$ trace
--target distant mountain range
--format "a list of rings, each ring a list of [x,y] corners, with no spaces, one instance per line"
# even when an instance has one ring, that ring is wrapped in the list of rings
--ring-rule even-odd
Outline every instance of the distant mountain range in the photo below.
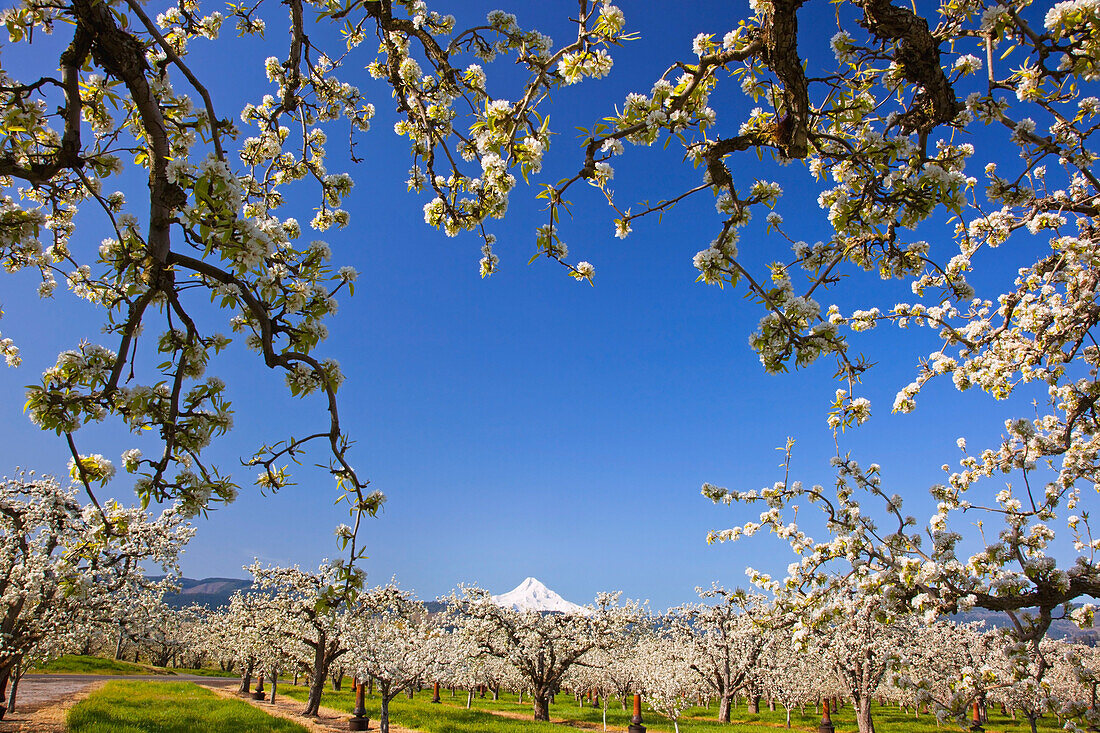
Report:
[[[233,592],[249,590],[253,585],[249,580],[216,577],[198,580],[187,578],[179,579],[180,593],[165,595],[165,602],[174,609],[195,604],[215,608],[227,605]],[[520,610],[532,610],[565,613],[583,612],[583,607],[568,601],[533,577],[529,577],[509,593],[492,596],[493,601],[499,605]],[[444,609],[446,604],[438,601],[427,601],[428,611],[435,613]]]
[[[248,580],[216,577],[197,580],[182,577],[178,582],[181,588],[180,593],[165,595],[165,601],[170,607],[178,608],[195,604],[215,608],[227,605],[232,594],[238,590],[245,591],[252,587],[252,582]]]
[[[186,578],[179,579],[180,593],[164,596],[169,606],[177,608],[194,604],[215,608],[227,605],[232,594],[237,591],[247,591],[253,586],[250,580],[214,577],[198,580]],[[566,600],[533,577],[528,577],[516,588],[506,593],[492,596],[493,601],[499,605],[520,610],[532,610],[574,613],[583,608]],[[1100,645],[1100,627],[1082,630],[1067,620],[1056,620],[1052,624],[1049,634],[1052,638],[1069,640],[1094,646]],[[1006,614],[976,608],[967,613],[954,615],[951,619],[960,623],[984,621],[987,627],[1004,627],[1011,624]],[[438,601],[426,601],[428,611],[434,613],[444,610],[445,604]]]
[[[1080,629],[1072,622],[1066,619],[1059,619],[1053,621],[1047,635],[1055,639],[1065,639],[1069,641],[1095,646],[1100,645],[1100,629],[1094,620],[1094,627],[1090,629]],[[960,623],[966,623],[980,621],[984,622],[987,628],[999,628],[1011,626],[1011,621],[1005,613],[979,609],[973,609],[968,612],[951,616],[951,620]]]

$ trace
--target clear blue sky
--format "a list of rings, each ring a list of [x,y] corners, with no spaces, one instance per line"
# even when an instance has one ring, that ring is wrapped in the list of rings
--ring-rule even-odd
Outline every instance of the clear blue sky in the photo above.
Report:
[[[708,548],[705,533],[750,518],[711,504],[698,493],[702,481],[754,489],[781,478],[778,448],[789,434],[798,440],[792,472],[804,481],[828,483],[833,443],[824,419],[834,388],[831,362],[787,375],[765,375],[747,339],[762,313],[737,291],[696,284],[692,257],[717,231],[712,199],[704,197],[657,221],[638,221],[630,239],[614,239],[610,212],[595,189],[580,191],[562,232],[574,258],[594,262],[596,287],[574,282],[554,262],[527,263],[542,216],[532,188],[516,189],[507,221],[494,223],[502,269],[489,281],[478,278],[479,242],[469,234],[448,240],[422,222],[424,198],[404,192],[409,161],[404,140],[395,138],[389,90],[358,69],[369,60],[365,53],[347,77],[364,88],[379,110],[374,130],[360,138],[349,229],[327,233],[338,264],[351,264],[362,273],[354,299],[344,298],[321,354],[339,359],[348,378],[341,392],[344,426],[357,443],[351,458],[390,500],[366,531],[371,580],[382,583],[392,575],[424,597],[445,593],[458,582],[474,582],[501,593],[531,574],[576,603],[615,588],[661,607],[691,599],[696,585],[743,584],[746,564],[777,572],[791,560],[772,539]],[[182,561],[187,576],[244,576],[241,566],[253,559],[310,566],[337,551],[331,528],[346,516],[332,504],[337,492],[323,472],[299,469],[299,485],[260,498],[237,461],[260,444],[306,433],[325,423],[321,402],[286,397],[281,376],[266,370],[255,356],[235,346],[209,369],[229,382],[237,426],[213,453],[246,485],[239,501],[196,521],[200,531]],[[894,393],[912,379],[918,359],[935,348],[926,331],[877,331],[854,340],[878,364],[865,385],[876,412],[872,422],[842,439],[860,461],[881,463],[889,486],[913,502],[910,512],[927,517],[927,486],[943,479],[940,464],[958,459],[955,438],[993,439],[1009,411],[980,395],[958,395],[944,385],[929,390],[912,416],[890,416]],[[747,4],[623,2],[629,26],[642,37],[619,52],[610,78],[563,90],[550,114],[556,137],[541,181],[576,172],[582,160],[572,126],[593,124],[631,91],[647,91],[671,60],[691,58],[691,38],[701,30],[722,35],[747,11]],[[25,385],[81,338],[97,338],[97,314],[61,289],[52,303],[33,297],[34,277],[24,274],[0,280],[1,330],[24,349],[21,369],[0,369],[0,464],[64,473],[65,445],[51,434],[38,434],[21,413]],[[266,55],[285,55],[284,33],[272,18],[266,43],[194,43],[191,60],[209,82],[220,114],[235,117],[243,104],[266,94],[261,62]],[[660,198],[699,179],[673,148],[632,149],[616,163],[615,189],[623,203]],[[757,176],[792,182],[778,208],[794,235],[812,242],[827,236],[827,224],[804,168],[760,166],[752,154],[732,161],[739,183]],[[834,292],[844,309],[912,300],[906,288],[861,277]],[[522,22],[564,39],[574,2],[508,4]],[[741,250],[752,264],[790,258],[784,242],[764,236],[761,211],[742,237]],[[138,443],[115,427],[82,430],[81,449],[113,458]],[[827,53],[832,10],[807,6],[802,43],[813,54]],[[753,105],[726,79],[713,103],[729,131]],[[96,221],[75,237],[75,246],[88,253],[106,233]],[[345,151],[341,127],[329,136],[330,170],[340,170]],[[285,213],[309,221],[314,191],[306,193]],[[459,26],[483,16],[483,7],[455,3]],[[938,252],[953,245],[941,231],[929,230]],[[124,471],[110,489],[129,500]],[[975,285],[998,288],[1006,274],[995,267],[990,281]],[[507,59],[489,69],[510,74]]]

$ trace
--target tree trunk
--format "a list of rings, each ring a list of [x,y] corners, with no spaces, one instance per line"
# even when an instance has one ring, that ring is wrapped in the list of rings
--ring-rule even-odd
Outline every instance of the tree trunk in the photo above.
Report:
[[[493,697],[491,698],[495,701],[498,701],[500,696],[500,685],[498,684],[492,688]]]
[[[875,729],[872,717],[872,699],[869,697],[862,697],[854,701],[856,710],[856,719],[859,733],[875,733]]]
[[[304,717],[313,717],[317,716],[323,691],[324,683],[324,678],[320,678],[319,684],[312,680],[311,683],[305,707],[300,714]]]
[[[549,711],[549,707],[552,697],[548,688],[540,687],[535,687],[532,691],[532,695],[534,720],[539,721],[550,721]]]
[[[249,659],[243,670],[240,684],[237,692],[241,695],[246,695],[250,692],[251,678],[254,668],[254,660]]]
[[[270,677],[271,687],[270,702],[274,704],[276,697],[276,692],[278,680],[278,672],[273,670]]]
[[[753,694],[748,699],[748,712],[751,714],[759,714],[760,710],[759,711],[761,696],[758,694]]]
[[[305,709],[301,712],[302,716],[314,717],[318,715],[323,690],[330,664],[334,661],[328,654],[328,640],[326,634],[320,633],[317,639],[317,643],[314,649],[314,661],[309,693]]]
[[[7,713],[15,712],[18,687],[22,674],[18,673],[12,676],[10,692],[7,701]]]
[[[472,686],[468,691],[466,706],[466,709],[470,709],[472,705],[472,701],[474,696],[474,690]]]
[[[120,627],[116,645],[114,660],[121,660],[122,658],[123,647],[124,637],[124,629]]]
[[[391,692],[390,687],[390,683],[387,681],[380,680],[379,684],[381,699],[381,708],[379,724],[381,733],[389,733],[389,702],[396,694],[396,692]]]
[[[4,666],[0,666],[0,700],[4,699],[6,694],[8,685],[12,670],[12,665],[10,662]],[[0,712],[0,718],[2,718],[6,708],[4,712]]]
[[[731,699],[732,695],[724,695],[720,697],[718,717],[720,723],[731,723]],[[624,711],[626,708],[625,701],[624,699],[623,707]]]
[[[23,664],[23,657],[21,656],[16,660],[10,680],[11,688],[7,700],[7,712],[10,713],[16,710],[17,695],[19,683],[26,670]],[[4,699],[0,696],[0,700]]]

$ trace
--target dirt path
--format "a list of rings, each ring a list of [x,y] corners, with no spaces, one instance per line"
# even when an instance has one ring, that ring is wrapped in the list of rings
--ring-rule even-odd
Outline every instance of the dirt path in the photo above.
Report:
[[[533,718],[530,708],[525,712],[485,708],[471,708],[477,711],[512,719],[530,722]],[[552,717],[549,722],[562,726],[587,730],[603,730],[602,723]],[[606,731],[626,731],[626,728],[609,725]],[[456,708],[466,709],[464,704],[444,703]]]
[[[343,733],[348,730],[347,722],[350,716],[348,713],[322,706],[316,719],[303,718],[298,714],[305,703],[286,697],[276,696],[275,703],[239,697],[235,692],[217,687],[208,687],[219,697],[241,700],[271,715],[293,721],[303,726],[312,733],[330,733],[337,731]],[[390,727],[391,733],[421,733],[418,731],[398,726],[391,722]],[[377,721],[371,720],[371,729],[377,731],[378,727]]]
[[[567,727],[585,730],[592,730],[603,731],[602,722],[579,721],[579,720],[551,717],[551,723]],[[524,712],[485,708],[473,708],[476,710],[511,719],[526,721],[532,721],[532,715],[529,708]],[[784,730],[809,732],[816,731],[816,727],[810,728],[801,728],[793,725],[789,730],[783,723],[755,722],[751,725],[776,728]],[[620,732],[627,731],[627,728],[609,724],[606,730]],[[688,723],[694,720],[706,720],[710,722],[717,722],[717,718],[683,719],[680,724]],[[465,704],[445,703],[457,708],[465,708]],[[737,725],[737,721],[731,725]]]
[[[23,684],[28,680],[24,679],[20,684],[19,696],[16,712],[8,714],[0,724],[0,731],[17,733],[64,733],[66,729],[65,721],[68,710],[76,704],[106,684],[110,680],[76,680],[66,683],[40,684],[28,685],[28,688],[38,688],[36,701],[32,704],[29,696],[25,698]]]

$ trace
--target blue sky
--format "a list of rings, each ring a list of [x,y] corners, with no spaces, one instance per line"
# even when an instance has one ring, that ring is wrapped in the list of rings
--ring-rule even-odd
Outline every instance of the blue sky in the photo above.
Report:
[[[445,593],[458,582],[474,582],[501,593],[532,574],[574,602],[590,600],[597,591],[620,589],[659,608],[691,599],[696,585],[743,585],[746,564],[778,573],[791,558],[771,537],[732,546],[706,546],[705,533],[752,517],[713,505],[698,493],[702,482],[754,489],[781,478],[779,448],[789,435],[798,439],[792,474],[806,482],[829,483],[834,444],[824,419],[835,388],[831,361],[786,375],[766,375],[747,340],[762,313],[738,291],[696,284],[692,258],[717,232],[712,199],[705,196],[657,220],[637,222],[628,240],[614,239],[611,213],[595,188],[574,195],[574,219],[561,225],[573,257],[594,263],[596,287],[570,280],[554,262],[525,263],[534,250],[534,228],[545,221],[533,188],[516,188],[507,220],[494,223],[502,269],[488,281],[478,278],[479,242],[468,234],[450,240],[422,224],[424,198],[404,192],[409,162],[404,141],[395,137],[389,90],[361,72],[367,53],[346,77],[362,87],[380,110],[374,129],[358,141],[349,228],[328,234],[336,264],[351,264],[362,273],[355,298],[344,298],[320,354],[339,359],[348,378],[341,391],[344,426],[356,441],[353,462],[390,500],[367,528],[368,570],[374,583],[396,578],[426,598]],[[294,400],[257,358],[235,344],[209,371],[227,380],[236,411],[236,429],[211,452],[246,485],[238,502],[203,519],[181,565],[188,577],[237,576],[251,559],[310,566],[337,551],[331,528],[347,516],[332,503],[338,494],[323,472],[299,468],[297,485],[261,498],[237,461],[261,444],[312,431],[326,420],[319,399]],[[956,437],[995,439],[1009,410],[979,394],[957,394],[946,384],[930,388],[911,416],[890,415],[894,393],[912,379],[918,359],[936,348],[927,331],[878,331],[853,339],[878,365],[865,382],[876,413],[869,424],[844,436],[842,446],[863,462],[880,462],[888,485],[912,501],[912,513],[927,517],[927,486],[942,479],[941,463],[957,461]],[[739,3],[684,4],[674,13],[667,3],[620,2],[641,39],[618,51],[610,78],[563,90],[550,114],[556,137],[541,182],[576,172],[582,160],[572,126],[593,124],[632,91],[646,91],[671,61],[691,57],[691,38],[700,31],[724,34],[748,8]],[[17,465],[62,474],[68,454],[56,436],[37,433],[22,414],[23,390],[62,350],[99,333],[96,313],[60,289],[53,302],[39,303],[30,274],[3,277],[0,330],[23,348],[24,366],[0,371],[0,456],[4,473]],[[191,61],[210,83],[218,113],[232,115],[265,93],[261,61],[268,54],[284,55],[284,32],[270,19],[267,43],[194,44]],[[633,149],[616,162],[615,188],[623,204],[656,199],[696,183],[698,175],[673,148]],[[733,161],[735,181],[750,182],[755,175],[790,183],[778,207],[793,236],[813,242],[828,235],[810,178],[798,164],[780,170],[749,155]],[[911,300],[906,287],[863,277],[848,280],[833,296],[846,309]],[[520,22],[564,38],[573,2],[510,3]],[[790,258],[785,242],[764,235],[761,211],[742,237],[741,251],[752,264]],[[114,458],[137,442],[115,427],[82,430],[81,449]],[[829,9],[807,7],[802,41],[812,55],[825,53],[833,28]],[[712,103],[728,131],[754,106],[726,79]],[[90,252],[107,232],[93,220],[76,235],[75,246]],[[975,284],[988,295],[1005,282],[1004,264],[986,260],[992,276]],[[331,170],[339,170],[346,151],[337,132],[330,134]],[[483,16],[481,3],[454,7],[460,25]],[[285,213],[311,219],[312,190]],[[926,235],[944,253],[951,239],[933,228]],[[122,473],[110,490],[125,499],[129,488]],[[507,59],[488,70],[510,74]]]

